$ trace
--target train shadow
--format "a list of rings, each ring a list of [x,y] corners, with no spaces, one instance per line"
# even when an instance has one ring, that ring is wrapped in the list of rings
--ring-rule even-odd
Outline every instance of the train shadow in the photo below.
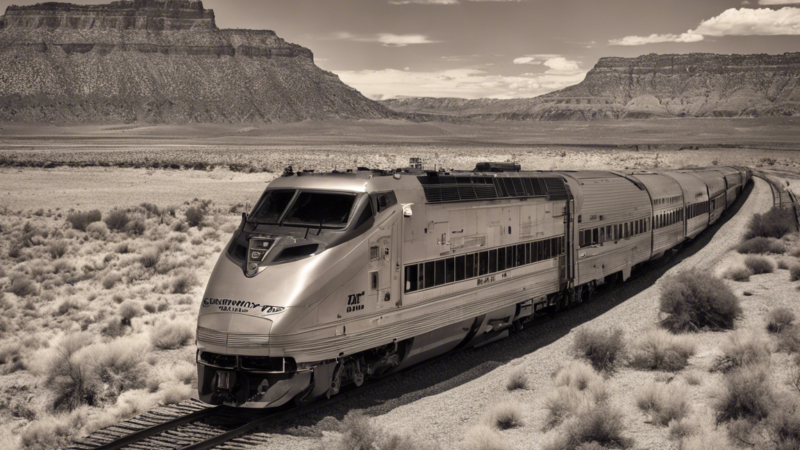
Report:
[[[268,432],[305,435],[313,432],[313,426],[325,417],[332,416],[341,419],[348,411],[361,410],[368,415],[382,415],[398,407],[426,397],[447,391],[480,377],[509,362],[551,344],[569,334],[572,329],[603,314],[649,288],[669,270],[700,251],[730,219],[736,215],[752,192],[755,183],[750,183],[730,209],[725,212],[717,222],[679,250],[657,260],[644,263],[627,282],[598,288],[594,300],[555,314],[536,319],[520,332],[502,340],[477,349],[464,350],[415,367],[411,367],[380,387],[368,388],[362,393],[355,389],[349,397],[332,405],[319,408],[292,422],[291,428],[278,427]]]

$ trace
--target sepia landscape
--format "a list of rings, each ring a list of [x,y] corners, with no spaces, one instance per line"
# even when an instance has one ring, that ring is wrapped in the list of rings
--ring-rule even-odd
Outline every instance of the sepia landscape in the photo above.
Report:
[[[788,5],[749,9],[738,4],[683,34],[611,38],[608,48],[651,40],[675,46],[728,35],[709,30],[744,10],[786,14],[792,32],[761,33],[786,39],[769,52],[619,53],[599,57],[591,68],[557,55],[521,55],[513,64],[545,69],[540,75],[523,74],[534,91],[454,97],[449,87],[433,97],[426,87],[445,75],[397,79],[397,89],[420,84],[420,95],[373,95],[366,72],[323,70],[310,49],[280,38],[280,22],[263,24],[278,31],[219,27],[220,15],[198,0],[138,0],[84,5],[55,3],[8,5],[0,19],[0,411],[0,449],[92,449],[183,416],[198,414],[198,419],[117,448],[373,449],[558,450],[638,449],[800,449],[800,174],[800,54],[782,50],[797,47],[800,9]],[[516,163],[525,171],[610,171],[616,174],[650,174],[673,170],[749,168],[753,175],[715,223],[660,257],[638,264],[627,281],[611,279],[581,303],[538,311],[506,339],[456,350],[314,402],[271,409],[213,407],[199,400],[197,321],[211,276],[270,182],[291,174],[370,170],[401,179],[413,158],[421,158],[428,173],[447,174],[473,170],[481,162]],[[397,49],[426,39],[342,34],[328,40]],[[390,8],[439,8],[483,6],[462,1],[387,1]],[[189,446],[261,420],[258,426],[207,447]],[[547,77],[559,80],[543,92]]]

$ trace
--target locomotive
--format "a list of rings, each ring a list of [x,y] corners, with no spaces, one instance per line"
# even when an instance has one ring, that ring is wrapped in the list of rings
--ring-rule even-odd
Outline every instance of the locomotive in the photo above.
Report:
[[[749,168],[723,167],[668,171],[621,172],[593,170],[569,171],[524,171],[514,163],[479,163],[473,171],[426,171],[418,167],[393,171],[364,169],[334,173],[290,172],[270,182],[250,214],[246,214],[218,259],[202,299],[196,333],[199,398],[206,403],[251,408],[271,408],[335,395],[347,384],[361,385],[366,381],[462,347],[479,346],[507,336],[546,308],[558,309],[589,299],[596,287],[613,280],[626,281],[636,266],[658,257],[709,227],[736,199],[753,176]]]

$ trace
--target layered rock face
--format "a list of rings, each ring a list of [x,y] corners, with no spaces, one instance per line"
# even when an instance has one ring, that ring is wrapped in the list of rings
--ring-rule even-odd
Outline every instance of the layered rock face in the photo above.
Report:
[[[788,53],[781,55],[727,55],[707,54],[661,55],[652,54],[634,58],[601,58],[581,83],[546,95],[529,99],[496,100],[488,99],[469,100],[459,99],[407,98],[383,101],[385,105],[396,111],[468,117],[473,119],[548,120],[581,120],[670,117],[750,117],[800,115],[800,53]]]
[[[337,76],[315,66],[311,50],[286,42],[269,30],[221,30],[216,27],[214,13],[197,0],[133,0],[94,6],[53,3],[9,7],[0,19],[0,120],[35,122],[145,122],[168,123],[199,122],[280,122],[334,118],[379,118],[396,116],[391,111],[342,83]]]

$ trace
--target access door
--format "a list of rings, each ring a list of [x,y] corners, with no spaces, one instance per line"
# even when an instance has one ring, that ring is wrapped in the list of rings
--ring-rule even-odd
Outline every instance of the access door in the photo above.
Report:
[[[394,308],[399,307],[400,296],[399,292],[401,280],[399,258],[399,228],[396,212],[380,226],[377,231],[370,239],[369,243],[370,247],[369,251],[370,257],[368,276],[369,296],[375,303],[378,310]]]

